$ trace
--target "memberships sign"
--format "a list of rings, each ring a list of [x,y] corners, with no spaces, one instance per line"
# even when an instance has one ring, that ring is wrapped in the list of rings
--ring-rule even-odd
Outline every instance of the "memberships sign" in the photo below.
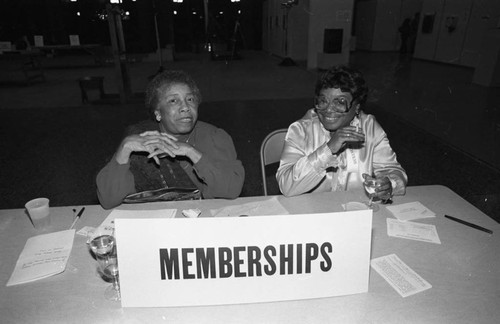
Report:
[[[116,219],[115,223],[122,303],[122,307],[158,307],[216,305],[267,302],[319,298],[368,292],[372,215],[370,210],[337,213],[224,218],[170,219]]]

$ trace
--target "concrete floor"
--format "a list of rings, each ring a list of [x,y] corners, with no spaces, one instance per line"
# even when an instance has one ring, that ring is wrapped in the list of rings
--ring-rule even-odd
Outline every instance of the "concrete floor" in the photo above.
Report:
[[[361,70],[365,75],[371,90],[367,110],[375,114],[388,133],[402,164],[410,175],[410,185],[445,184],[492,217],[499,218],[500,176],[499,124],[500,90],[471,84],[473,69],[416,60],[394,53],[352,52],[351,64]],[[118,91],[114,66],[97,66],[90,55],[43,58],[46,81],[23,86],[16,81],[23,81],[18,75],[12,76],[15,80],[0,80],[0,112],[3,116],[1,133],[7,141],[2,141],[2,189],[4,197],[0,208],[17,208],[32,195],[40,193],[53,196],[56,204],[82,204],[95,203],[93,176],[104,161],[95,162],[85,158],[91,151],[93,155],[111,154],[119,139],[122,127],[140,117],[145,116],[139,94],[126,105],[120,105],[117,95]],[[279,66],[280,59],[257,51],[242,52],[242,59],[233,61],[210,61],[206,55],[180,54],[175,61],[163,63],[165,69],[182,69],[190,72],[200,86],[204,101],[200,118],[226,129],[234,137],[237,150],[246,160],[247,177],[243,195],[259,195],[261,188],[257,154],[260,142],[267,133],[276,128],[286,127],[312,105],[312,95],[318,71],[308,70],[303,66],[285,67]],[[142,93],[150,77],[158,71],[159,64],[153,56],[128,65],[132,90],[136,94]],[[77,79],[86,76],[103,76],[106,99],[98,101],[97,94],[91,94],[92,105],[82,105]],[[78,196],[71,196],[71,184],[66,183],[61,174],[67,178],[80,173],[75,166],[92,164],[90,173],[80,175],[84,182],[72,177],[74,183],[79,183]],[[59,140],[72,137],[85,138],[96,134],[103,137],[96,148],[90,141],[71,143]],[[73,157],[67,157],[56,163],[43,152],[50,152],[58,156],[57,148],[72,152]],[[37,154],[25,155],[29,146],[41,146]],[[32,186],[37,189],[28,190],[30,179],[39,178],[44,180]],[[50,171],[40,165],[44,163],[56,164]],[[121,127],[107,131],[108,125],[115,124]],[[72,145],[82,146],[79,152],[73,152]],[[14,168],[15,176],[5,173]],[[52,122],[62,116],[63,120]],[[246,156],[248,150],[254,152]]]

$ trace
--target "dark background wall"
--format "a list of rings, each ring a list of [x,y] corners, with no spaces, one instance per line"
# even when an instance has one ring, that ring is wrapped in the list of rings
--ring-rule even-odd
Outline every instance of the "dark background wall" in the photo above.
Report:
[[[69,34],[79,34],[81,44],[95,43],[110,45],[108,22],[104,17],[107,0],[79,0],[75,2],[68,0],[0,0],[0,41],[10,41],[16,45],[24,35],[33,46],[33,35],[43,35],[45,45],[69,44]],[[177,51],[199,51],[207,41],[203,0],[184,0],[181,4],[166,0],[123,0],[119,7],[126,18],[122,21],[127,51],[141,53],[156,51],[157,44],[154,17],[156,12],[158,24],[158,32],[161,46],[174,43]],[[262,0],[242,1],[233,4],[230,0],[209,0],[209,38],[220,43],[229,43],[233,37],[236,20],[241,25],[236,35],[239,45],[247,49],[261,49]]]

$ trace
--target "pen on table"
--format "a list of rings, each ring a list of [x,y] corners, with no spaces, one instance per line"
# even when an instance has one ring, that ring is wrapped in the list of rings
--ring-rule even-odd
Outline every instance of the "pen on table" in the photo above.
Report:
[[[492,234],[494,233],[490,230],[485,228],[468,222],[454,217],[453,216],[445,215],[444,217],[470,227],[474,228],[478,230],[483,231],[490,234]]]
[[[73,229],[73,228],[78,220],[81,216],[83,213],[85,209],[85,207],[82,207],[82,208],[78,213],[72,224],[69,229]]]

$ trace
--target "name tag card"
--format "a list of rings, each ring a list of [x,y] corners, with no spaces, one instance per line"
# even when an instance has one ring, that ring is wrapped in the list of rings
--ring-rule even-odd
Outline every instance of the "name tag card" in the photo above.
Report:
[[[267,302],[319,298],[368,292],[372,217],[372,210],[363,210],[337,213],[224,218],[169,219],[115,219],[115,226],[120,277],[122,307],[158,307],[216,305]]]

